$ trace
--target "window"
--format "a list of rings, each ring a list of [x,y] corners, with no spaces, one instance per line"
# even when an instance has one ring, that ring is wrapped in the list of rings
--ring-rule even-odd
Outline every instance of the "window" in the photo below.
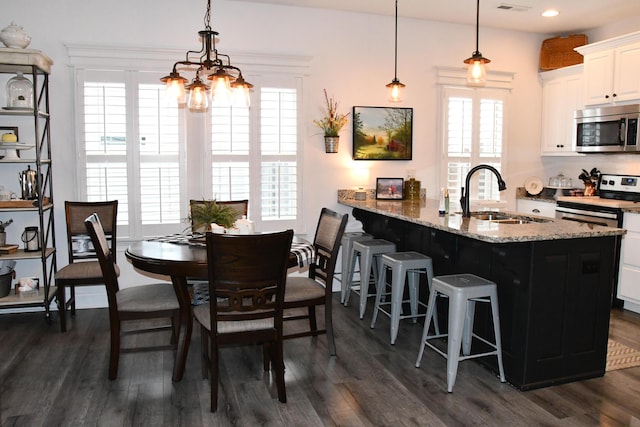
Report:
[[[501,172],[504,137],[504,115],[507,91],[497,89],[455,87],[445,86],[442,91],[443,95],[444,139],[443,144],[443,180],[453,200],[458,200],[461,196],[461,189],[465,184],[466,175],[470,169],[478,164],[489,164]],[[474,200],[500,200],[496,177],[487,170],[482,170],[474,175],[470,189],[470,198]]]
[[[137,50],[117,52],[118,57],[103,62],[102,56],[94,57],[95,49],[71,47],[70,57],[75,69],[77,94],[79,198],[90,201],[119,199],[118,232],[123,240],[186,231],[189,199],[214,197],[220,200],[249,199],[250,216],[259,231],[280,230],[286,228],[300,229],[302,223],[301,212],[298,125],[302,82],[298,72],[287,73],[266,71],[258,76],[246,76],[254,85],[250,108],[212,106],[208,114],[188,112],[186,108],[165,102],[165,87],[159,80],[166,72],[166,65],[176,59],[167,60],[161,72],[147,71],[151,67],[142,60],[137,60],[140,64],[115,69],[119,60],[130,55],[132,63]],[[293,72],[299,68],[293,59]]]
[[[297,122],[298,118],[298,91],[297,87],[272,87],[255,85],[253,97],[258,99],[258,108],[252,107],[251,112],[258,111],[259,130],[254,137],[250,131],[252,117],[249,109],[234,107],[212,107],[211,112],[212,157],[211,168],[213,198],[221,200],[250,199],[250,218],[260,223],[255,226],[263,231],[285,227],[296,228],[299,224],[299,199],[298,195],[299,183]],[[290,84],[297,83],[293,79]]]
[[[123,236],[130,236],[162,233],[173,231],[180,222],[180,164],[179,147],[180,112],[177,106],[166,103],[164,86],[158,81],[155,73],[123,71],[85,71],[81,90],[83,131],[82,136],[84,162],[80,167],[85,177],[84,196],[87,201],[119,200],[118,224]]]

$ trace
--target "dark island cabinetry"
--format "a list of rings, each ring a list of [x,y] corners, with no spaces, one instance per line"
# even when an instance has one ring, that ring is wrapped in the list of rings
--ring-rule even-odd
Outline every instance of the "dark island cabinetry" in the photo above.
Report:
[[[526,241],[490,242],[361,209],[353,208],[353,216],[362,222],[365,230],[375,236],[393,241],[400,251],[416,250],[432,257],[435,275],[459,273],[473,273],[496,282],[498,286],[504,363],[507,380],[521,390],[526,390],[605,375],[605,367],[615,250],[618,236],[614,236]],[[490,313],[480,305],[476,311],[476,332],[481,335],[492,336]],[[498,372],[493,357],[480,361]],[[446,310],[440,310],[441,320],[446,325]]]

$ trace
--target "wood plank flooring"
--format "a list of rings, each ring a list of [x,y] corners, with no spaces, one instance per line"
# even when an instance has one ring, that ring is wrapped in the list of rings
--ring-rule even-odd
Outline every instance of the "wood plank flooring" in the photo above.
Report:
[[[71,322],[67,334],[60,333],[55,312],[53,324],[47,324],[42,313],[0,315],[0,426],[254,426],[258,425],[289,426],[533,426],[640,426],[640,367],[608,372],[604,377],[525,392],[499,382],[498,378],[475,361],[461,362],[453,394],[446,393],[446,361],[427,348],[420,369],[414,368],[422,327],[403,320],[395,346],[389,345],[389,320],[380,315],[375,329],[369,329],[371,305],[363,320],[359,320],[355,302],[346,308],[337,303],[333,306],[338,357],[329,357],[325,336],[285,341],[286,380],[288,403],[279,403],[271,375],[262,371],[262,350],[256,346],[223,349],[221,364],[219,411],[213,415],[209,411],[209,383],[200,377],[199,330],[195,328],[184,380],[172,384],[173,353],[169,351],[121,355],[118,380],[107,380],[108,348],[108,315],[106,309],[81,310]],[[628,346],[640,349],[640,315],[626,311],[613,310],[610,337]],[[139,338],[140,342],[155,342],[168,336],[148,334]]]

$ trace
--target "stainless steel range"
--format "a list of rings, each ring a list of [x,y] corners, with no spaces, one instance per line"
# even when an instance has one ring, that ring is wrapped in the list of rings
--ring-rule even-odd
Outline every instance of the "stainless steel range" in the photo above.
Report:
[[[598,186],[599,196],[587,197],[559,197],[556,206],[556,218],[583,222],[612,227],[622,227],[623,211],[624,207],[640,207],[640,176],[625,175],[603,174],[600,179]]]
[[[604,174],[600,178],[598,186],[599,196],[591,197],[558,197],[556,207],[556,218],[621,228],[623,223],[624,208],[631,207],[640,208],[640,176]],[[616,274],[613,287],[612,302],[612,307],[623,307],[623,301],[617,298],[618,276],[616,267]],[[619,265],[620,247],[620,239],[618,239],[615,257],[615,265]]]

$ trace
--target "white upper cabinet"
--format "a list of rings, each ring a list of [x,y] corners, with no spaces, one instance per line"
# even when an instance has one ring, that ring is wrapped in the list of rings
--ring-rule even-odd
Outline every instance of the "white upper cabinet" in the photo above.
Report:
[[[540,73],[543,87],[542,92],[542,112],[541,155],[553,156],[582,155],[575,152],[576,144],[576,129],[574,115],[575,111],[583,108],[583,65],[576,65]]]
[[[584,56],[584,105],[603,105],[615,103],[627,103],[640,101],[640,31],[631,34],[579,47],[575,49]]]

